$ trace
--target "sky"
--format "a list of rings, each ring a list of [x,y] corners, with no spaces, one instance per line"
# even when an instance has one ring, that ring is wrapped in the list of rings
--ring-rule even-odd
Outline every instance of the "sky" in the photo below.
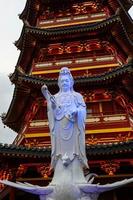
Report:
[[[21,33],[22,28],[23,24],[21,20],[19,19],[18,14],[19,14],[23,11],[26,1],[27,0],[0,0],[0,28],[1,26],[0,35],[0,115],[3,113],[7,112],[8,109],[13,95],[14,85],[12,85],[8,77],[8,75],[14,71],[20,52],[15,46],[13,43],[18,39]],[[7,127],[6,126],[5,128],[0,119],[0,143],[5,143],[9,144],[13,142],[16,136],[16,135],[17,134]],[[133,17],[133,6],[131,10],[130,9],[130,13]]]
[[[13,91],[14,87],[11,83],[8,77],[8,75],[14,71],[20,51],[18,50],[17,49],[13,43],[19,38],[22,28],[23,24],[21,20],[19,19],[18,14],[19,14],[23,11],[26,1],[27,0],[0,0],[0,52],[0,116],[3,112],[7,112],[8,109],[13,95]],[[16,137],[16,133],[7,127],[4,128],[4,126],[0,119],[0,143],[12,143],[15,137]]]

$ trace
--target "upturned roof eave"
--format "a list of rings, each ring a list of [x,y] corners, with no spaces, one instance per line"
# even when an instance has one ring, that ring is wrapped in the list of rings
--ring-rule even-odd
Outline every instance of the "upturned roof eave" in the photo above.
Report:
[[[31,0],[27,0],[25,6],[23,10],[19,16],[19,18],[23,20],[28,14],[28,13],[30,9]]]
[[[75,79],[75,83],[77,83],[81,82],[81,84],[85,82],[92,86],[92,85],[94,86],[98,85],[99,86],[107,84],[108,86],[108,81],[110,84],[112,79],[112,83],[114,80],[118,80],[118,78],[120,78],[122,79],[125,74],[133,74],[133,63],[130,63],[116,68],[111,71],[106,72],[102,74],[90,76],[88,77],[84,76],[80,77],[76,77]],[[57,79],[51,78],[53,79],[40,78],[33,75],[28,75],[20,73],[18,75],[18,82],[19,80],[26,83],[32,83],[41,87],[44,83],[50,86],[55,85],[57,83]]]
[[[40,35],[44,34],[43,35],[45,41],[45,37],[47,40],[46,36],[47,37],[53,36],[58,34],[62,34],[62,31],[63,33],[65,29],[67,32],[71,29],[73,32],[77,26],[78,31],[80,31],[79,28],[80,30],[81,25],[77,25],[70,26],[65,28],[58,28],[42,29],[37,27],[31,26],[27,26],[29,25],[24,24],[21,34],[19,38],[15,43],[16,47],[20,49],[21,51],[23,44],[24,36],[28,34],[32,34],[30,33],[38,35],[40,34]],[[94,29],[95,31],[97,25],[98,27],[98,23],[99,25],[102,23],[104,23],[102,22],[104,21],[100,22],[93,24],[90,25],[90,23],[89,26],[91,26],[89,27],[95,26]],[[85,26],[84,27],[88,26],[88,24],[86,24],[84,25],[81,26]],[[109,18],[110,19],[104,20],[105,21],[109,21],[111,19]],[[58,31],[57,33],[55,32]],[[114,16],[113,17],[114,19]]]
[[[13,97],[8,110],[5,116],[1,118],[3,123],[14,131],[18,133],[21,127],[22,121],[21,122],[22,118],[23,114],[21,114],[25,112],[25,107],[27,104],[28,98],[29,100],[30,89],[25,87],[24,89],[23,86],[21,90],[21,88],[18,83],[18,85],[16,85],[14,90]]]
[[[23,22],[27,21],[28,23],[30,21],[30,17],[33,16],[36,22],[37,18],[37,15],[36,15],[38,11],[38,9],[36,9],[36,7],[40,1],[38,0],[33,0],[35,1],[29,0],[27,0],[24,8],[22,12],[19,16],[20,19],[24,21]]]
[[[117,0],[117,1],[122,9],[126,11],[127,13],[128,11],[133,4],[133,1],[131,0]]]
[[[23,30],[19,39],[16,43],[20,50],[24,49],[25,39],[23,39],[29,36],[29,35],[35,38],[35,40],[39,39],[39,37],[41,37],[40,39],[45,41],[46,40],[52,40],[54,37],[55,39],[60,37],[60,39],[65,36],[66,37],[74,36],[75,34],[79,34],[84,33],[91,34],[95,31],[98,35],[101,31],[103,32],[107,32],[105,31],[109,30],[113,28],[117,30],[115,31],[118,32],[119,31],[115,28],[119,25],[119,28],[122,30],[118,33],[117,33],[117,37],[121,37],[122,38],[120,43],[121,43],[123,38],[124,45],[128,47],[126,47],[128,50],[129,46],[131,50],[132,47],[133,49],[133,43],[128,36],[128,35],[122,23],[121,19],[119,15],[115,15],[101,22],[98,22],[93,24],[89,24],[75,25],[67,27],[61,28],[62,27],[58,28],[43,29],[36,27],[25,25],[23,28]],[[129,50],[129,52],[133,52],[130,50]],[[117,23],[117,26],[116,25]],[[28,42],[28,39],[27,40]]]
[[[77,25],[64,28],[42,29],[36,27],[32,27],[25,24],[21,33],[21,35],[19,39],[16,43],[16,46],[21,50],[20,55],[17,62],[16,67],[21,65],[21,61],[26,51],[26,56],[27,54],[30,58],[33,51],[29,50],[27,47],[27,43],[31,43],[29,42],[30,40],[33,44],[36,41],[41,37],[40,39],[43,40],[50,40],[54,38],[55,37],[60,37],[60,41],[63,36],[64,39],[64,35],[70,37],[70,36],[74,37],[75,33],[77,34],[77,33],[81,34],[82,33],[90,34],[94,31],[97,31],[97,34],[101,33],[100,32],[100,30],[105,32],[109,29],[112,29],[113,27],[117,30],[115,31],[117,36],[114,36],[116,41],[118,36],[120,39],[118,37],[118,42],[121,47],[122,45],[122,49],[126,52],[127,56],[131,54],[132,57],[133,55],[133,43],[128,36],[128,35],[123,25],[119,16],[118,15],[114,15],[114,16],[101,22],[100,22],[93,24]],[[120,30],[118,34],[118,30],[119,29]],[[35,46],[31,49],[33,50]],[[119,24],[119,28],[118,28],[118,24]],[[34,40],[33,42],[31,41],[33,40]],[[33,45],[31,44],[30,44],[28,45]]]

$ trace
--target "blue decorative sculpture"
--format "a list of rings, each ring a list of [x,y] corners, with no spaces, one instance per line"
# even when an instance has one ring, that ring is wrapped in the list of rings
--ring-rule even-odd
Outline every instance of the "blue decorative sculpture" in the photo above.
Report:
[[[65,67],[61,69],[58,80],[59,91],[56,95],[51,95],[46,85],[42,86],[42,92],[47,101],[48,118],[51,138],[52,151],[51,154],[51,166],[54,170],[54,175],[52,180],[50,184],[46,187],[42,187],[34,185],[27,183],[22,183],[18,182],[14,183],[6,180],[0,180],[0,184],[1,183],[17,188],[30,193],[39,195],[40,199],[41,200],[97,200],[100,193],[114,189],[120,187],[129,183],[133,182],[133,178],[127,179],[110,184],[102,185],[96,184],[92,184],[93,178],[88,182],[85,177],[83,172],[83,168],[88,168],[87,160],[85,150],[85,130],[86,108],[83,98],[79,93],[75,92],[73,88],[74,82],[73,78],[68,68]]]

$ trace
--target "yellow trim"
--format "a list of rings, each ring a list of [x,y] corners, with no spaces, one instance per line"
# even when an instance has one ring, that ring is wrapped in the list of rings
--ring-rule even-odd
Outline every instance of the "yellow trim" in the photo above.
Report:
[[[88,66],[84,67],[70,68],[71,71],[77,71],[89,69],[97,69],[102,68],[115,67],[119,66],[119,63],[114,63],[116,64],[107,64],[95,66]],[[40,71],[36,71],[34,72],[33,70],[32,75],[43,74],[53,73],[57,73],[61,70],[60,69],[56,69],[54,70]]]
[[[87,129],[86,134],[91,134],[104,133],[111,133],[115,132],[113,133],[120,132],[125,132],[132,131],[132,128],[131,127],[128,127],[124,128],[118,128],[106,129],[102,129],[92,130],[88,130]]]
[[[29,138],[42,137],[50,136],[50,134],[48,133],[27,133],[23,136],[25,136],[25,138]]]
[[[118,128],[106,129],[102,129],[90,130],[86,130],[86,134],[91,134],[106,133],[111,133],[115,132],[113,133],[120,132],[125,132],[132,131],[132,128],[131,127],[127,127],[125,128]],[[24,137],[27,138],[42,137],[50,136],[50,134],[48,133],[28,133],[24,134]]]
[[[43,24],[41,25],[40,23],[38,27],[42,28],[40,29],[48,28],[52,28],[59,27],[68,26],[80,24],[84,24],[89,23],[98,22],[102,21],[106,19],[106,17],[103,17],[103,18],[95,20],[80,21],[76,22],[68,23],[62,23],[64,22],[60,23],[62,24],[52,25],[52,22],[51,25]],[[55,21],[54,23],[56,23]],[[59,23],[58,21],[57,23]]]

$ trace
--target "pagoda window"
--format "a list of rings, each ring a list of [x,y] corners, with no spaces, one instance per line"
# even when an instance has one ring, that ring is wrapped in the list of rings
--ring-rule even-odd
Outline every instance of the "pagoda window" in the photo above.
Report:
[[[90,102],[92,103],[88,103],[87,106],[87,119],[89,116],[93,116],[100,115],[100,110],[99,103],[97,102]]]
[[[70,53],[81,52],[83,49],[83,44],[80,43],[80,42],[77,42],[73,43],[69,43],[69,44],[65,46],[65,49],[66,53]]]
[[[54,43],[50,44],[44,48],[41,48],[38,54],[34,59],[32,65],[32,74],[39,74],[39,69],[40,71],[44,70],[42,74],[47,74],[50,69],[53,74],[52,70],[55,66],[57,71],[61,66],[66,65],[74,71],[78,67],[82,68],[82,75],[87,75],[88,77],[88,69],[90,75],[95,74],[103,73],[108,70],[108,71],[112,69],[113,67],[117,67],[120,66],[123,61],[119,59],[118,60],[118,55],[115,48],[111,46],[111,44],[107,41],[103,41],[96,39],[92,39],[94,40],[75,41],[71,42]],[[102,66],[100,71],[99,69],[101,65]]]
[[[35,59],[35,62],[43,62],[46,54],[46,50],[47,52],[46,48],[41,48],[38,54],[37,59]]]
[[[42,11],[38,20],[37,24],[39,27],[43,27],[45,28],[61,26],[66,25],[71,25],[79,23],[89,23],[94,22],[101,21],[109,17],[110,14],[108,9],[109,8],[105,7],[101,9],[94,1],[89,1],[91,2],[84,2],[70,5],[70,7],[65,10],[63,8],[62,10],[50,11],[48,7],[43,10],[42,8]]]
[[[87,108],[87,118],[90,116],[92,116],[92,109],[91,108]]]
[[[38,171],[36,167],[37,166],[26,166],[26,168],[27,168],[25,172],[22,176],[22,178],[36,178],[41,177],[41,175]]]
[[[104,101],[100,102],[91,102],[87,104],[87,118],[94,116],[103,116],[108,115],[123,114],[125,113],[123,108],[115,103],[114,101]]]
[[[102,110],[102,114],[105,115],[110,115],[114,114],[115,110],[114,109],[114,105],[113,101],[103,101],[105,102],[101,102]]]
[[[47,119],[47,113],[46,115],[47,111],[46,107],[42,106],[40,106],[40,107],[36,114],[32,120],[42,120]]]
[[[65,43],[66,44],[61,43],[57,43],[51,44],[47,47],[45,48],[41,48],[39,52],[39,56],[38,57],[39,61],[44,59],[44,55],[50,56],[49,55],[67,54],[78,53],[83,52],[89,54],[93,56],[104,55],[114,55],[116,54],[116,50],[112,47],[111,48],[111,44],[105,41],[102,41],[93,39],[93,40],[78,41]]]
[[[49,45],[48,50],[47,48],[48,54],[52,55],[55,54],[63,54],[64,50],[63,45],[59,43],[60,44],[53,44]]]
[[[125,109],[119,104],[116,102],[114,102],[114,108],[117,113],[120,114],[126,113]]]
[[[111,48],[111,44],[105,41],[95,40],[88,40],[83,42],[79,41],[71,42],[63,44],[64,43],[60,43],[50,44],[47,49],[47,55],[53,55],[64,54],[68,53],[68,54],[84,52],[88,53],[87,56],[89,54],[93,56],[104,55],[114,55],[116,54],[116,50],[112,47]],[[41,51],[40,52],[41,54]]]
[[[102,111],[103,115],[110,115],[117,114],[121,114],[125,113],[123,108],[118,104],[117,105],[115,101],[104,101],[102,102],[101,103],[102,107]]]

